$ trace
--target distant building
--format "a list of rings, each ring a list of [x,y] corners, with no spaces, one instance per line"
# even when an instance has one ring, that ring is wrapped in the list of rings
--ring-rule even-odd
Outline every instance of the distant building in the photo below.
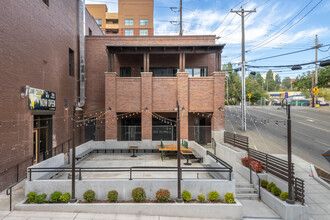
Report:
[[[139,1],[133,0],[118,0],[118,13],[109,13],[106,4],[96,4],[86,5],[86,7],[90,13],[95,19],[98,24],[105,34],[111,36],[115,35],[124,36],[154,36],[153,21],[153,0],[143,0]]]

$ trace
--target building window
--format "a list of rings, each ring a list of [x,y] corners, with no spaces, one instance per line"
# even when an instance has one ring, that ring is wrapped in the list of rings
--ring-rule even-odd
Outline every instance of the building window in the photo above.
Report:
[[[41,0],[48,6],[49,6],[49,0]]]
[[[148,19],[140,19],[140,26],[148,26]]]
[[[150,68],[150,72],[153,72],[153,76],[156,77],[173,77],[175,76],[177,72],[177,68],[164,68],[152,67],[154,68]]]
[[[102,19],[95,19],[96,22],[98,26],[101,26],[102,24]]]
[[[134,36],[134,34],[133,30],[125,30],[125,36]]]
[[[148,36],[148,30],[140,30],[139,33],[140,31],[140,36]]]
[[[131,67],[120,67],[120,77],[131,77]]]
[[[188,73],[188,77],[206,77],[207,75],[207,67],[199,67],[197,68],[186,68],[185,71],[186,72]]]
[[[92,31],[89,27],[89,36],[92,36]]]
[[[125,19],[125,26],[133,26],[134,24],[133,19]]]
[[[74,51],[69,48],[69,76],[74,76]]]

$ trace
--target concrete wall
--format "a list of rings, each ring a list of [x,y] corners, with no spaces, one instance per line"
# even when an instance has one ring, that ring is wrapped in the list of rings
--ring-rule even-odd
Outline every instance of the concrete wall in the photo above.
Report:
[[[223,160],[232,166],[234,171],[236,171],[236,164],[239,163],[240,165],[241,161],[241,158],[243,158],[247,156],[247,152],[239,149],[235,148],[235,150],[217,142],[216,143],[216,155]]]
[[[168,189],[171,194],[171,198],[174,199],[177,197],[177,179],[135,179],[131,180],[125,179],[84,179],[80,181],[76,181],[76,198],[83,201],[83,193],[90,189],[95,191],[97,200],[107,200],[107,193],[111,190],[118,190],[118,200],[128,200],[132,199],[131,194],[133,189],[137,187],[144,187],[148,199],[155,199],[156,192],[160,189]],[[182,190],[188,190],[192,195],[192,199],[197,199],[197,195],[202,193],[207,197],[209,192],[214,190],[218,191],[220,195],[220,199],[224,199],[224,195],[227,193],[235,193],[235,181],[231,181],[214,179],[189,179],[185,180],[182,180]],[[26,196],[30,192],[34,191],[37,193],[46,193],[49,199],[50,194],[56,191],[67,192],[71,192],[71,180],[35,180],[33,181],[26,181],[25,188],[25,192]]]
[[[64,154],[62,153],[50,158],[35,165],[28,167],[29,168],[39,168],[56,167],[64,166],[65,162]],[[35,180],[49,173],[50,172],[32,172],[31,177],[32,180]]]

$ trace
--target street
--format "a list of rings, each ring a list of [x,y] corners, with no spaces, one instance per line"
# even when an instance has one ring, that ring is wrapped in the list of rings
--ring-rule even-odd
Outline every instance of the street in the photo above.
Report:
[[[226,122],[225,126],[227,131],[231,132],[235,132],[249,137],[249,146],[266,153],[275,154],[287,154],[287,131],[286,122],[287,118],[286,111],[279,106],[247,106],[247,131],[242,131],[241,126],[241,111],[240,106],[226,106]],[[304,107],[291,106],[292,136],[292,148],[294,154],[301,157],[329,173],[330,171],[330,164],[321,154],[330,148],[330,108],[326,107],[315,109]]]

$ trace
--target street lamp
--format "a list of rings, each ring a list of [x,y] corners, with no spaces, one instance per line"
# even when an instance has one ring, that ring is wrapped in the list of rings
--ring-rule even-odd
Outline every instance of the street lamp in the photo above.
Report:
[[[76,111],[79,111],[83,109],[81,108],[76,106],[76,102],[74,106],[73,104],[73,115],[72,119],[73,125],[72,144],[72,155],[71,159],[72,167],[71,175],[72,183],[71,196],[70,203],[72,203],[77,202],[77,198],[75,196],[75,165],[76,160],[75,145],[75,137],[76,119]]]
[[[180,135],[180,110],[184,110],[184,106],[183,108],[180,108],[178,100],[177,101],[177,107],[173,109],[177,111],[177,123],[176,121],[177,127],[176,125],[177,133],[177,174],[178,172],[177,181],[178,185],[176,186],[178,187],[177,192],[178,193],[177,196],[176,202],[181,203],[183,202],[183,199],[181,197],[181,181],[182,177],[181,160],[181,152]]]
[[[290,104],[287,103],[287,116],[288,114],[287,123],[287,136],[288,154],[288,197],[286,201],[289,204],[294,204],[295,202],[293,194],[293,182],[292,175],[293,177],[292,168],[292,157],[291,138],[291,121],[290,108]]]

